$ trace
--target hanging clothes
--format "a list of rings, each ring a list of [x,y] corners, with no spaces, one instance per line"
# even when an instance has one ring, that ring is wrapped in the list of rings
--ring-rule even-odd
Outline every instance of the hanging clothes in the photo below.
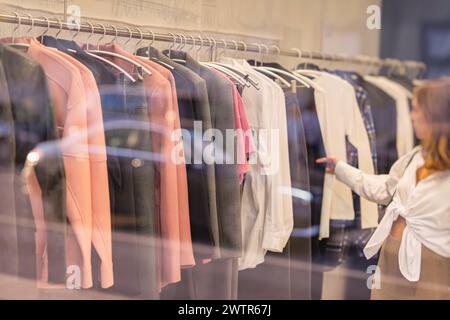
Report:
[[[293,213],[288,149],[287,128],[284,93],[278,85],[253,70],[247,62],[223,58],[222,61],[240,69],[244,74],[248,74],[260,83],[260,90],[251,87],[244,90],[243,97],[257,146],[257,151],[254,158],[255,162],[250,161],[250,171],[247,175],[244,184],[242,203],[243,235],[243,244],[244,252],[243,256],[239,261],[239,269],[242,270],[255,267],[263,262],[266,251],[282,252],[291,234],[293,227]],[[276,142],[272,143],[270,134],[275,133]]]
[[[378,87],[361,77],[359,77],[359,82],[366,92],[372,107],[372,113],[375,127],[377,154],[377,160],[378,166],[377,170],[378,174],[386,174],[398,158],[397,147],[397,118],[396,103],[394,99]]]
[[[112,218],[113,240],[113,259],[115,274],[115,284],[112,292],[148,299],[157,299],[159,295],[159,277],[155,238],[157,234],[155,223],[155,188],[154,157],[152,153],[152,136],[148,128],[149,119],[145,97],[145,91],[143,82],[139,80],[134,83],[125,79],[122,74],[118,74],[117,85],[112,101],[116,102],[103,107],[104,117],[112,127],[105,133],[109,152],[118,156],[120,171],[114,174],[121,174],[112,178],[113,184],[110,191],[113,214]]]
[[[90,230],[92,239],[92,243],[101,261],[100,267],[101,277],[101,287],[106,288],[110,287],[114,284],[113,276],[111,226],[111,215],[109,193],[105,139],[100,94],[95,79],[91,71],[76,59],[60,51],[55,51],[62,58],[77,68],[83,80],[83,84],[86,98],[88,135],[89,151],[91,191],[92,225]],[[79,257],[78,264],[81,260],[81,257]],[[78,251],[75,247],[73,250]]]
[[[197,262],[202,262],[202,260],[220,257],[220,245],[215,184],[215,174],[213,165],[203,163],[203,153],[204,147],[198,148],[194,141],[194,121],[202,121],[202,130],[196,133],[203,135],[206,130],[211,129],[211,117],[206,85],[205,81],[189,69],[172,61],[163,54],[151,47],[150,55],[173,67],[172,73],[176,83],[181,124],[181,128],[190,132],[192,141],[185,141],[184,149],[188,160],[186,165],[188,178],[189,200],[189,207],[191,226],[191,232],[195,258]],[[148,56],[148,47],[137,50],[137,55]],[[193,163],[195,159],[200,159],[201,165]],[[198,141],[202,141],[202,137],[197,137]]]
[[[0,64],[0,122],[4,124],[4,128],[0,134],[0,166],[2,183],[0,187],[0,191],[2,195],[2,206],[0,210],[0,272],[6,274],[17,276],[19,263],[18,258],[18,246],[16,226],[17,226],[17,214],[15,208],[15,161],[15,131],[13,113],[6,76],[4,70],[3,64]],[[4,45],[0,44],[0,48],[1,58],[3,58]]]
[[[219,222],[219,234],[221,258],[235,258],[242,256],[242,245],[241,216],[239,208],[240,202],[240,195],[238,169],[235,159],[235,149],[227,150],[230,142],[227,136],[227,131],[235,132],[235,120],[233,94],[233,89],[231,84],[227,80],[208,68],[201,65],[186,53],[172,50],[170,54],[171,58],[186,61],[184,65],[199,76],[205,81],[207,89],[212,123],[212,127],[220,133],[223,138],[223,142],[218,139],[213,139],[214,151],[214,158],[217,211]],[[236,146],[234,135],[231,142]]]
[[[27,52],[30,57],[41,64],[45,72],[47,79],[60,138],[67,139],[70,143],[61,142],[66,180],[66,198],[67,214],[70,224],[70,231],[67,246],[68,255],[67,259],[69,264],[73,263],[81,268],[81,283],[83,288],[88,288],[92,286],[91,246],[92,210],[89,153],[86,96],[81,76],[77,68],[62,58],[54,51],[45,47],[33,39],[17,39],[18,42],[29,43],[30,47]],[[38,234],[40,242],[36,244],[38,265],[44,268],[38,272],[45,285],[47,270],[47,257],[45,253],[48,239]],[[33,208],[42,208],[39,198],[31,195],[31,199],[38,199],[38,202],[34,204]],[[80,257],[78,250],[80,251],[82,261],[78,261]],[[33,210],[34,214],[42,215]],[[37,187],[31,187],[34,191]]]
[[[324,73],[313,81],[319,87],[315,92],[316,107],[327,154],[332,154],[341,159],[347,159],[345,144],[347,136],[349,142],[358,149],[358,166],[362,171],[374,173],[374,169],[368,136],[357,102],[353,86],[336,76]],[[329,219],[346,220],[354,220],[355,214],[351,190],[341,183],[335,180],[331,175],[327,174],[325,178],[320,227],[320,238],[329,238]],[[361,222],[362,228],[372,228],[378,226],[378,207],[361,198]],[[341,118],[344,113],[346,118]],[[342,121],[336,121],[336,119],[342,119]]]
[[[185,203],[181,204],[183,211],[179,210],[180,201],[187,201],[187,189],[186,182],[184,183],[185,189],[180,189],[183,193],[179,201],[178,196],[178,189],[176,185],[178,181],[177,163],[172,160],[172,153],[176,146],[172,136],[174,132],[177,118],[172,103],[172,91],[170,81],[156,70],[151,63],[138,59],[115,44],[100,46],[102,50],[114,52],[146,66],[153,74],[144,76],[144,83],[150,124],[152,132],[152,150],[162,156],[162,160],[155,163],[156,169],[156,184],[155,197],[157,197],[155,212],[159,218],[160,238],[160,245],[158,249],[160,258],[161,282],[160,286],[163,287],[170,283],[175,283],[181,281],[181,268],[195,265],[192,249],[191,236],[189,225],[189,218]],[[133,69],[130,64],[120,59],[112,59],[117,64],[133,73]],[[181,218],[185,225],[180,224],[180,214],[188,215]],[[180,242],[183,237],[184,243]]]
[[[145,216],[145,211],[132,205],[123,210],[117,199],[121,198],[123,194],[130,195],[128,190],[133,190],[134,183],[129,168],[129,158],[123,159],[125,153],[117,151],[120,144],[128,149],[133,149],[133,146],[127,145],[123,142],[123,133],[121,128],[112,126],[114,120],[119,121],[128,119],[124,106],[126,99],[124,95],[124,79],[108,65],[90,56],[74,42],[44,36],[42,40],[48,46],[54,47],[82,62],[91,71],[95,78],[101,99],[103,127],[105,128],[106,144],[108,150],[107,157],[108,182],[112,224],[112,236],[113,258],[115,269],[115,291],[123,294],[130,293],[135,295],[139,293],[137,281],[133,281],[138,274],[139,263],[136,262],[136,255],[139,245],[136,239],[136,229],[139,221],[145,221],[145,219],[136,219],[135,216]],[[131,232],[130,241],[124,241],[122,234],[125,229]],[[93,265],[96,269],[101,267],[98,256],[93,255]],[[131,222],[127,222],[128,226],[124,225],[122,217],[128,215]],[[141,250],[152,257],[152,247],[147,250]],[[98,276],[94,273],[94,283],[99,282]],[[136,136],[136,131],[131,131],[129,137]],[[147,191],[144,189],[137,189],[137,193]],[[144,264],[143,270],[149,266]],[[152,186],[150,178],[148,183]],[[148,172],[144,173],[148,178]]]
[[[384,77],[377,77],[367,76],[365,79],[383,90],[396,101],[397,115],[397,148],[398,156],[400,157],[406,154],[412,150],[414,146],[414,134],[411,120],[409,116],[410,109],[408,99],[411,94],[404,87]]]

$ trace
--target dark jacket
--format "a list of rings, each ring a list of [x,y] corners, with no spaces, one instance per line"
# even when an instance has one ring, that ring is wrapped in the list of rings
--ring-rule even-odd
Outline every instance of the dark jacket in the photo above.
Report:
[[[14,159],[15,165],[14,189],[15,193],[15,204],[17,223],[18,255],[18,276],[36,278],[35,242],[34,235],[35,226],[29,199],[27,194],[23,192],[25,187],[20,176],[28,154],[40,143],[57,139],[57,133],[45,76],[44,72],[40,66],[18,51],[0,44],[0,58],[2,63],[10,97],[12,114],[14,123],[15,155]],[[58,143],[52,143],[53,151],[40,159],[35,168],[37,178],[41,188],[43,199],[45,220],[49,226],[47,232],[48,241],[49,275],[49,281],[62,282],[65,278],[65,225],[66,221],[65,184],[63,167],[61,154]]]

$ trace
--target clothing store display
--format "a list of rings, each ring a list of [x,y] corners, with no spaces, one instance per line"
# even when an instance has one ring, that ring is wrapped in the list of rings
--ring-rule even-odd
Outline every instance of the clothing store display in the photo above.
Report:
[[[25,279],[40,298],[73,296],[108,295],[115,298],[154,300],[322,299],[339,290],[345,298],[372,299],[395,298],[449,298],[442,288],[449,279],[438,280],[437,274],[447,271],[450,257],[450,207],[443,200],[449,192],[449,171],[436,172],[417,184],[416,171],[424,162],[421,148],[416,148],[410,111],[415,78],[407,72],[358,71],[338,57],[330,58],[311,53],[309,60],[299,50],[294,70],[275,61],[287,54],[281,47],[273,62],[263,62],[267,57],[242,41],[242,48],[233,40],[236,51],[244,51],[246,60],[227,55],[231,40],[210,44],[208,54],[202,54],[203,38],[199,45],[173,33],[170,46],[159,46],[168,35],[153,34],[153,39],[137,28],[140,38],[128,26],[129,40],[122,44],[123,28],[103,26],[103,37],[89,42],[100,28],[91,22],[91,35],[84,44],[76,34],[87,32],[84,23],[70,41],[63,34],[72,32],[61,21],[57,35],[49,36],[56,23],[47,18],[48,30],[36,38],[31,37],[34,20],[26,37],[15,35],[24,19],[17,13],[6,22],[19,24],[12,34],[0,40],[0,191],[3,196],[0,211],[0,274]],[[367,268],[378,263],[382,289],[366,290]],[[401,240],[394,239],[389,232],[400,215],[407,223]],[[333,175],[318,158],[335,157],[337,162]],[[324,67],[315,60],[336,60],[336,67]],[[343,285],[337,289],[329,282],[334,276]],[[351,275],[342,274],[343,269],[350,270]],[[218,47],[226,49],[220,56]]]

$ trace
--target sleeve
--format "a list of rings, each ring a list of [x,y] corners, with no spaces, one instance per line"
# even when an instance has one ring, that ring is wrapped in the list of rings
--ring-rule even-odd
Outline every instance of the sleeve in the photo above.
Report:
[[[292,196],[290,170],[289,162],[287,129],[287,125],[284,94],[278,90],[273,92],[274,98],[274,105],[272,110],[277,113],[272,115],[275,120],[276,126],[271,128],[280,133],[278,139],[274,139],[273,130],[268,138],[270,147],[268,150],[272,156],[272,161],[270,167],[272,174],[267,176],[269,190],[268,191],[269,195],[268,200],[270,201],[266,207],[263,240],[263,248],[270,251],[277,252],[282,252],[287,243],[292,232],[294,223],[293,218]]]
[[[88,116],[87,123],[90,133],[87,138],[89,145],[89,162],[91,187],[92,219],[92,242],[100,258],[101,262],[100,268],[101,272],[101,284],[102,288],[110,288],[113,284],[112,240],[111,229],[111,215],[108,178],[106,148],[105,135],[99,90],[91,73],[88,77],[84,77],[86,91]]]
[[[391,196],[387,187],[387,183],[390,178],[390,175],[376,175],[366,174],[362,171],[351,166],[340,160],[336,166],[335,173],[337,179],[345,184],[360,196],[370,201],[385,205],[389,203]]]
[[[362,171],[351,166],[342,161],[339,161],[336,166],[335,171],[336,178],[340,181],[345,184],[360,196],[370,201],[385,205],[389,204],[396,190],[399,181],[409,163],[414,155],[418,152],[418,148],[415,149],[398,160],[392,167],[388,175],[377,175],[367,174]]]
[[[358,168],[368,174],[373,174],[375,173],[368,133],[364,124],[363,118],[359,109],[354,90],[349,84],[347,89],[350,96],[348,102],[348,107],[352,109],[348,113],[351,117],[351,121],[349,121],[346,130],[349,141],[358,149]],[[378,208],[376,204],[365,199],[361,199],[361,223],[363,229],[376,227],[378,224]]]

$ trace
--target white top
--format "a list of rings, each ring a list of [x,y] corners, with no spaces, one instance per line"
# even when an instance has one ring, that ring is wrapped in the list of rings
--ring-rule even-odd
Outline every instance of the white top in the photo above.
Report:
[[[354,89],[349,83],[334,75],[323,73],[313,81],[321,90],[315,90],[315,103],[326,154],[345,161],[347,157],[346,148],[346,136],[349,141],[358,151],[358,167],[367,174],[375,174],[368,134],[359,108]],[[319,239],[329,237],[329,231],[330,219],[347,220],[354,220],[355,216],[351,189],[336,179],[334,175],[326,174],[324,184],[320,230]],[[375,228],[378,224],[378,205],[361,198],[361,218],[362,228]]]
[[[390,233],[393,224],[400,215],[406,220],[407,225],[404,230],[398,255],[400,271],[407,280],[416,281],[420,280],[421,258],[421,249],[422,245],[441,256],[450,258],[450,202],[448,198],[450,194],[450,170],[435,173],[417,184],[416,177],[416,171],[424,162],[420,146],[398,160],[393,166],[388,175],[368,175],[340,161],[337,164],[335,172],[337,178],[346,184],[362,197],[380,204],[389,205],[383,218],[364,250],[365,255],[369,259],[377,253]]]
[[[408,99],[412,98],[411,92],[410,92],[399,84],[385,77],[380,77],[366,76],[364,79],[373,84],[381,89],[394,99],[396,103],[397,119],[397,148],[398,156],[400,157],[411,151],[414,147],[414,133],[412,123],[410,116],[410,108]]]
[[[258,90],[252,86],[244,89],[243,94],[243,99],[250,125],[255,137],[259,134],[259,138],[254,138],[256,145],[256,153],[251,156],[249,170],[244,183],[241,208],[242,218],[243,255],[239,260],[239,270],[253,268],[264,262],[264,258],[267,251],[282,252],[293,230],[293,217],[292,198],[288,146],[285,98],[283,91],[276,83],[253,69],[245,60],[237,60],[223,57],[220,61],[229,64],[258,81],[260,89]],[[269,130],[274,130],[275,134],[272,138]]]

